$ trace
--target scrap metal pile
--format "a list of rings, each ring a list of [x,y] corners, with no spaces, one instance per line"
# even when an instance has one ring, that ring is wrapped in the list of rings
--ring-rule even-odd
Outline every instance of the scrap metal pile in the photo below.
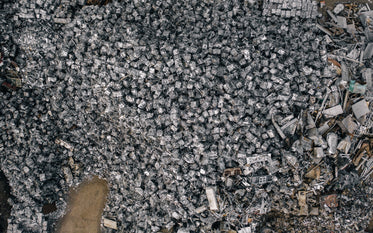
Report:
[[[312,0],[263,0],[263,15],[266,16],[274,15],[288,18],[292,17],[311,18],[315,18],[319,14],[318,9],[317,2]]]
[[[364,10],[356,11],[357,19],[346,18],[347,25],[356,24],[356,32],[352,33],[330,21],[315,23],[312,13],[288,18],[264,13],[265,8],[242,1],[112,1],[91,1],[89,6],[83,1],[38,0],[34,2],[19,0],[6,4],[8,17],[1,17],[2,51],[5,70],[2,74],[8,84],[0,95],[0,164],[12,188],[12,209],[8,232],[52,232],[57,221],[65,212],[68,190],[88,177],[99,175],[110,182],[110,192],[103,216],[103,232],[277,232],[364,231],[372,214],[372,105],[371,58],[367,36],[362,37],[370,27],[367,23],[357,24]],[[43,206],[56,204],[56,212],[43,212]]]

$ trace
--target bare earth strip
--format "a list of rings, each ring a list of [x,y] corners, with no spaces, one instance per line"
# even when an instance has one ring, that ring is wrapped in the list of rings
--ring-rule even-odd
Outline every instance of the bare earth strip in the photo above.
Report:
[[[59,225],[59,230],[56,232],[63,233],[96,233],[100,232],[100,225],[102,212],[105,204],[108,191],[108,186],[106,181],[96,177],[82,184],[75,190],[71,191],[67,214],[64,216]]]

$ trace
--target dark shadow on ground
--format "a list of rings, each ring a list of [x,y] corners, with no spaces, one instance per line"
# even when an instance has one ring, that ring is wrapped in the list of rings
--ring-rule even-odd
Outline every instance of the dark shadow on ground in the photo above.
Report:
[[[7,200],[10,198],[10,188],[7,180],[3,172],[0,169],[0,233],[5,232],[7,231],[7,227],[8,221],[7,221],[10,215],[11,207]]]

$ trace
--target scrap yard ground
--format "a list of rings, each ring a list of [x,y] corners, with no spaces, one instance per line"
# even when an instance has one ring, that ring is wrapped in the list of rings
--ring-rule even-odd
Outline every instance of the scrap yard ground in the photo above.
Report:
[[[0,232],[41,232],[80,233],[147,232],[178,233],[207,232],[251,233],[258,232],[373,232],[373,103],[373,24],[373,0],[325,0],[325,6],[319,10],[320,2],[309,0],[281,0],[245,1],[174,1],[39,0],[32,2],[24,0],[5,0],[0,7]],[[337,4],[343,4],[343,10],[333,9]]]

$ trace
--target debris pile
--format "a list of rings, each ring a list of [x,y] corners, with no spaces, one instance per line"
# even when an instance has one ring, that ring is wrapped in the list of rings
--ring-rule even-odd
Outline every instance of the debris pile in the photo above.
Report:
[[[324,56],[328,56],[328,61],[334,66],[325,71],[325,75],[329,76],[335,73],[341,76],[344,82],[358,82],[353,84],[348,83],[352,88],[356,88],[353,93],[365,94],[365,90],[368,85],[369,92],[365,95],[371,97],[372,93],[371,88],[372,82],[371,78],[372,72],[373,40],[373,13],[368,4],[337,4],[333,10],[325,9],[326,14],[319,20],[317,26],[325,34],[324,41],[329,45],[327,46],[329,53]]]
[[[0,90],[3,91],[12,90],[16,90],[22,86],[22,76],[19,65],[18,66],[19,59],[17,59],[19,52],[19,48],[15,40],[11,35],[13,34],[14,30],[13,25],[9,25],[8,20],[10,18],[16,13],[12,5],[11,1],[2,1],[0,4],[0,23],[3,24],[1,28],[3,33],[0,36]]]
[[[263,0],[263,16],[269,16],[274,15],[287,18],[295,17],[306,18],[315,18],[319,15],[318,10],[317,2],[313,0]]]
[[[14,58],[22,75],[22,89],[0,93],[0,140],[1,164],[12,188],[12,209],[8,231],[53,232],[57,219],[65,212],[68,189],[90,176],[97,175],[109,180],[110,190],[102,224],[104,232],[185,232],[207,232],[213,230],[225,232],[259,232],[263,230],[286,229],[287,233],[298,228],[309,232],[330,229],[342,231],[358,231],[367,226],[372,212],[368,207],[372,200],[371,158],[372,110],[368,72],[359,63],[364,63],[367,70],[371,61],[363,58],[362,62],[350,57],[345,49],[329,52],[338,45],[332,34],[325,36],[331,29],[320,22],[315,26],[313,13],[307,13],[302,21],[292,17],[278,17],[276,13],[266,16],[265,8],[238,1],[114,1],[107,5],[93,0],[89,6],[82,1],[65,1],[39,0],[34,3],[21,0],[10,6],[15,13],[4,26],[4,35],[12,39],[19,51]],[[289,12],[303,12],[304,3],[310,12],[316,9],[312,1],[302,1],[301,8]],[[293,220],[272,222],[265,219],[278,213]],[[52,213],[44,206],[53,204]],[[354,48],[363,48],[364,44],[359,44]]]
[[[329,113],[330,118],[325,129],[329,133],[331,124],[336,126],[343,135],[343,140],[336,145],[338,150],[345,155],[350,155],[353,163],[358,169],[362,169],[361,174],[364,181],[372,174],[370,160],[371,156],[370,151],[372,133],[372,71],[373,65],[372,61],[373,51],[372,23],[373,11],[371,11],[368,4],[340,4],[335,5],[334,10],[326,9],[326,14],[320,21],[319,27],[325,34],[325,40],[328,44],[328,52],[325,56],[330,64],[323,70],[326,76],[333,78],[334,82],[328,88],[324,98],[324,103],[329,102],[329,107],[321,106],[325,115]],[[367,162],[360,160],[366,156],[368,157]],[[335,149],[329,149],[329,152],[335,152]]]
[[[3,58],[4,58],[3,54],[0,51],[0,81],[1,89],[4,90],[12,90],[14,91],[21,87],[22,87],[22,79],[18,65],[13,61],[6,61],[4,62]]]

